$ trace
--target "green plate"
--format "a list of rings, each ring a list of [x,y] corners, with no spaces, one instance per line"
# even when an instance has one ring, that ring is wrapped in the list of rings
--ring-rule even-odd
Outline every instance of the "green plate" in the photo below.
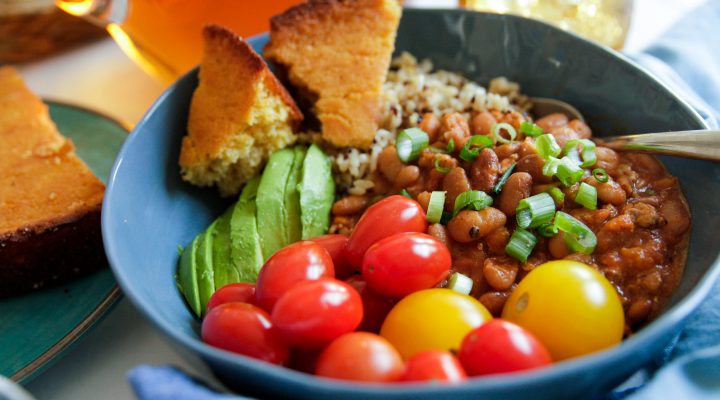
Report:
[[[105,265],[98,271],[66,284],[17,297],[0,300],[0,374],[23,383],[27,382],[55,361],[108,312],[120,297],[121,293],[109,268]],[[107,180],[116,155],[125,139],[129,130],[126,125],[93,111],[60,102],[46,101],[49,106],[51,117],[62,134],[74,141],[77,153],[103,182]]]

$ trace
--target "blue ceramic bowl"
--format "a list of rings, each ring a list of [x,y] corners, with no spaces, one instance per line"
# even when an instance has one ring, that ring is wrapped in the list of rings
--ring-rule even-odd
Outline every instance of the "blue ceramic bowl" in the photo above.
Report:
[[[651,359],[679,332],[686,317],[704,299],[720,271],[715,230],[720,224],[720,213],[712,213],[720,187],[720,168],[709,162],[665,158],[669,170],[681,180],[694,220],[689,256],[683,280],[661,317],[615,348],[589,356],[559,363],[551,368],[516,375],[478,378],[458,386],[353,384],[322,379],[212,348],[199,341],[199,322],[192,317],[175,285],[174,277],[178,260],[177,245],[185,245],[227,206],[213,190],[195,188],[180,180],[177,162],[191,96],[197,83],[195,70],[178,81],[161,96],[131,134],[116,161],[107,190],[102,219],[104,240],[109,260],[122,289],[140,311],[179,348],[205,361],[221,380],[242,393],[264,397],[337,398],[349,399],[372,398],[396,399],[400,398],[507,399],[550,399],[587,397],[610,390]],[[483,84],[500,74],[520,83],[524,92],[533,96],[556,97],[575,105],[586,117],[597,134],[697,129],[706,128],[697,113],[667,88],[621,55],[545,24],[517,17],[484,14],[453,10],[405,10],[396,43],[397,51],[409,51],[420,58],[430,57],[439,68],[459,71]],[[260,50],[268,38],[262,36],[250,40]]]

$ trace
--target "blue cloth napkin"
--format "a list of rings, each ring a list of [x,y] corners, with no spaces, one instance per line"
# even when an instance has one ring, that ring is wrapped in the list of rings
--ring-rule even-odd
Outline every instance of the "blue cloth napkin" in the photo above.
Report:
[[[668,346],[663,357],[654,364],[637,373],[618,389],[606,396],[605,400],[692,399],[720,399],[720,283],[718,283],[709,297],[690,318],[680,336]],[[720,120],[720,0],[709,0],[685,17],[665,34],[658,42],[641,53],[629,55],[683,97],[703,117],[710,127],[717,128]],[[203,383],[190,377],[180,370],[170,366],[142,366],[135,367],[127,376],[139,400],[207,400],[248,399],[244,397],[220,393],[207,388]]]

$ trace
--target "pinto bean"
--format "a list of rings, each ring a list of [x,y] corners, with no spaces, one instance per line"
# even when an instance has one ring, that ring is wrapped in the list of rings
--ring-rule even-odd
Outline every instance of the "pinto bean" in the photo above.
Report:
[[[482,111],[484,112],[477,113],[472,116],[470,120],[470,130],[473,135],[490,135],[491,133],[492,126],[498,122],[491,113],[487,111]]]
[[[399,172],[403,168],[404,164],[397,155],[397,151],[395,145],[389,145],[378,155],[377,166],[379,170],[388,181],[394,182]]]
[[[532,185],[532,178],[530,174],[525,172],[516,172],[511,174],[503,188],[499,198],[499,209],[508,216],[514,216],[516,213],[516,208],[521,200],[530,196]]]
[[[608,174],[613,175],[619,163],[619,159],[617,153],[613,150],[606,147],[598,146],[596,149],[596,158],[597,160],[595,166],[592,168],[601,168],[605,170]]]
[[[435,224],[431,224],[428,228],[428,234],[435,237],[437,239],[447,246],[450,244],[450,240],[448,232],[445,226],[441,224],[437,223]]]
[[[455,112],[447,113],[441,117],[440,124],[440,132],[442,132],[442,138],[445,142],[449,142],[452,138],[456,144],[462,142],[465,137],[469,136],[470,131],[467,120],[460,114]]]
[[[567,142],[571,140],[579,139],[582,137],[576,131],[571,128],[567,126],[561,126],[557,127],[550,131],[550,133],[555,139],[560,147],[563,148]]]
[[[472,164],[470,170],[470,178],[474,189],[487,192],[491,190],[496,183],[498,175],[501,171],[501,167],[496,153],[491,149],[487,148],[482,150]]]
[[[411,186],[419,179],[420,175],[420,171],[418,167],[414,165],[406,165],[398,172],[393,186],[397,189],[407,188]]]
[[[392,187],[391,183],[385,178],[383,174],[376,170],[372,175],[371,179],[374,185],[372,189],[375,194],[384,194],[390,191]]]
[[[549,239],[548,244],[548,250],[554,259],[561,259],[567,256],[573,252],[567,247],[564,241],[564,233],[560,231],[557,235]]]
[[[492,288],[501,291],[508,290],[515,281],[519,268],[519,262],[512,258],[507,256],[501,256],[497,257],[490,257],[486,259],[483,265],[483,274],[486,281]]]
[[[585,183],[590,185],[596,187],[598,200],[602,202],[620,206],[625,204],[627,197],[626,193],[620,185],[611,178],[609,177],[608,181],[604,183],[599,183],[593,175],[585,179]]]
[[[441,124],[439,119],[432,113],[425,113],[418,127],[428,134],[429,138],[429,143],[434,143],[438,138],[440,131]]]
[[[534,182],[539,183],[548,183],[552,182],[552,177],[550,177],[543,175],[542,170],[545,162],[543,158],[538,154],[533,154],[520,158],[516,167],[518,172],[526,172],[531,175]]]
[[[448,222],[447,227],[451,237],[458,242],[465,243],[473,242],[482,238],[491,232],[505,225],[507,218],[500,210],[492,207],[488,207],[479,211],[469,210],[464,210],[460,212]]]
[[[504,225],[486,235],[485,239],[489,252],[494,254],[498,254],[500,255],[505,254],[505,248],[508,242],[510,237],[510,232]]]
[[[546,132],[548,132],[555,128],[560,126],[564,126],[568,124],[568,118],[565,114],[559,113],[552,113],[535,121],[535,124],[542,128]]]
[[[497,146],[493,149],[499,159],[504,159],[510,157],[518,152],[521,146],[516,142],[508,143],[502,144]]]
[[[519,158],[534,154],[537,154],[537,150],[534,138],[527,137],[519,145],[518,149],[518,153]]]
[[[480,303],[484,305],[493,316],[498,317],[501,315],[502,311],[507,300],[511,292],[509,291],[491,291],[482,294],[478,299]]]
[[[591,130],[587,124],[581,120],[577,119],[573,119],[568,123],[568,127],[575,131],[581,138],[586,139],[591,138],[592,134]]]
[[[426,213],[427,213],[427,211],[431,195],[431,193],[427,191],[423,191],[418,194],[416,199]]]
[[[369,202],[369,197],[367,196],[351,195],[346,197],[342,198],[334,203],[332,207],[332,212],[334,215],[345,216],[353,215],[361,212],[368,206]]]
[[[676,196],[667,197],[660,208],[660,213],[667,222],[663,228],[663,232],[670,243],[676,243],[682,238],[682,234],[688,230],[690,226],[690,217],[686,207],[680,198]]]
[[[442,189],[447,192],[445,200],[445,210],[452,210],[454,206],[457,197],[462,193],[471,189],[469,182],[464,169],[460,167],[455,167],[445,175],[443,180]]]

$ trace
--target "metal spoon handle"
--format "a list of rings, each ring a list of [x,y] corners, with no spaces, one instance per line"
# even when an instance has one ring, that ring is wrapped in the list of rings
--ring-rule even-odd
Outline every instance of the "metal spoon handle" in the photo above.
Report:
[[[682,131],[628,135],[600,138],[603,145],[617,151],[627,151],[676,156],[715,161],[720,161],[720,130],[692,130],[690,131]]]

